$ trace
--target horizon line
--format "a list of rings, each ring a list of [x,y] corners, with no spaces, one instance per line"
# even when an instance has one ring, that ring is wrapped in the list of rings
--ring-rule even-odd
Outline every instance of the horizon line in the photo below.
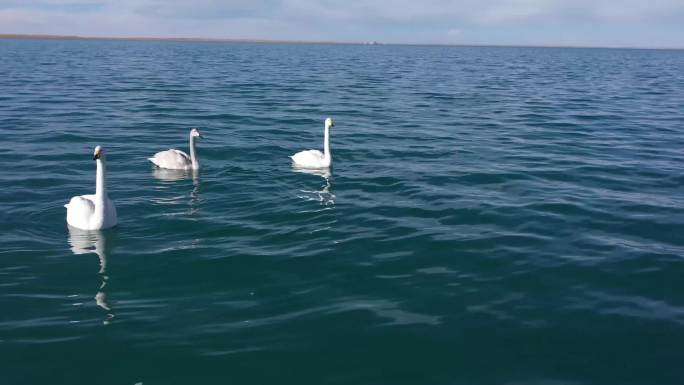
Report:
[[[504,48],[559,48],[582,49],[624,49],[647,50],[684,50],[684,47],[650,47],[628,46],[602,46],[580,45],[545,45],[523,44],[479,44],[457,43],[385,43],[372,40],[363,42],[355,41],[302,40],[288,39],[237,38],[179,37],[162,37],[140,36],[125,37],[121,36],[90,36],[47,34],[32,34],[0,33],[0,39],[29,40],[104,40],[127,41],[153,41],[186,42],[229,43],[281,44],[320,44],[343,45],[365,45],[414,46],[459,47],[481,47]]]

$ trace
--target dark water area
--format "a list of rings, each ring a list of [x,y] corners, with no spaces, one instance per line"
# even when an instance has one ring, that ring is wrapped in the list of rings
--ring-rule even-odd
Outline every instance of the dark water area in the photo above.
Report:
[[[0,40],[0,339],[0,384],[549,384],[682,384],[684,373],[684,51],[650,50],[188,43],[161,42]],[[64,205],[73,196],[95,192],[95,168],[91,151],[98,144],[107,149],[108,191],[118,210],[119,226],[105,231],[85,232],[67,228]],[[197,149],[202,168],[198,174],[156,171],[145,158],[171,147],[188,151],[188,131],[194,126],[204,133]],[[335,118],[331,137],[334,167],[329,174],[296,172],[287,156],[309,148],[322,149],[323,119]]]

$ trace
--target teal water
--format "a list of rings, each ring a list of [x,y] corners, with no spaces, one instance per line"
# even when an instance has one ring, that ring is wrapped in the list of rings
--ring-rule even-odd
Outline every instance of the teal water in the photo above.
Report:
[[[1,384],[21,384],[681,384],[684,374],[684,68],[684,52],[640,50],[221,44],[157,42],[0,40],[0,359]],[[72,196],[94,192],[93,148],[99,144],[108,150],[108,190],[118,209],[119,226],[103,232],[69,232],[63,206]],[[197,146],[203,168],[199,175],[159,173],[145,159],[157,151],[173,147],[187,150],[187,132],[197,126],[206,137]],[[292,171],[288,156],[299,150],[322,147],[323,119],[329,115],[337,120],[332,132],[334,168],[329,177]]]

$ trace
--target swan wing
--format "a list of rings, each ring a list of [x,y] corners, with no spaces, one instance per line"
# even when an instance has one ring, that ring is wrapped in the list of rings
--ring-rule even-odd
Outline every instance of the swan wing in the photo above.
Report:
[[[66,206],[67,210],[67,223],[72,226],[82,229],[88,228],[89,221],[94,212],[95,207],[94,200],[94,195],[74,196]]]
[[[148,158],[152,163],[161,168],[174,169],[186,169],[192,167],[192,162],[189,156],[184,152],[179,150],[173,149],[168,150],[159,152],[155,154],[152,158]]]
[[[321,151],[317,150],[306,150],[297,153],[290,157],[295,164],[306,167],[323,167],[324,155]]]

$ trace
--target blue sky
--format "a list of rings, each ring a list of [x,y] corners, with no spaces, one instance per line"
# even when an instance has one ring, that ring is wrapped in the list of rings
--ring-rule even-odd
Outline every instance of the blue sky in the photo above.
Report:
[[[684,48],[684,0],[393,0],[265,0],[261,1],[233,0],[0,0],[0,33],[20,33],[98,36],[200,37],[354,41],[376,41],[395,43],[611,46]]]

